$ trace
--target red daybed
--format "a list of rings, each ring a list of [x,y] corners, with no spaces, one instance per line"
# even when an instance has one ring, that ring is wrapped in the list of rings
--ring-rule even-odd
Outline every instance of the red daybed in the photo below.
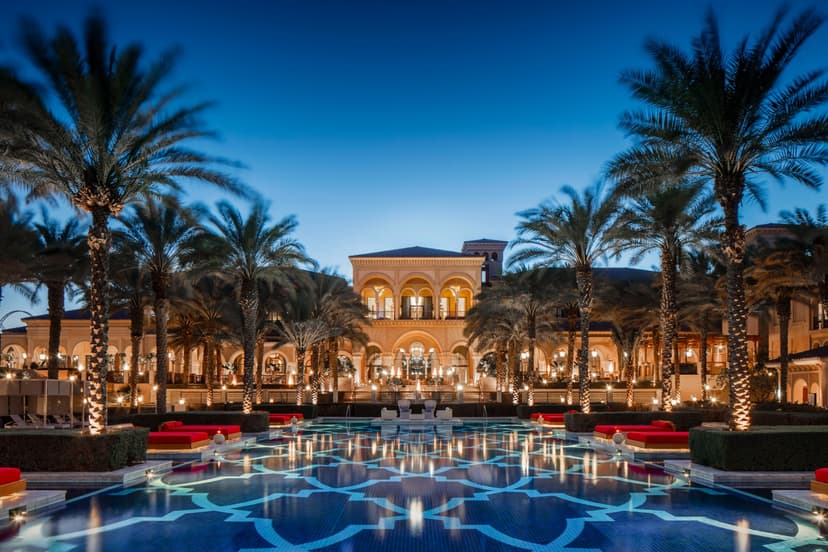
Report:
[[[682,449],[688,447],[689,432],[671,431],[646,431],[642,432],[636,431],[631,431],[627,433],[625,444],[646,449]]]
[[[160,432],[202,432],[207,433],[210,438],[219,432],[225,435],[226,439],[231,440],[239,438],[242,436],[240,425],[185,425],[179,421],[168,421],[161,424],[159,427]]]
[[[26,489],[26,480],[21,479],[21,473],[18,468],[8,467],[0,467],[0,497],[23,491]]]
[[[190,432],[162,431],[160,432],[150,432],[149,437],[149,449],[175,450],[180,449],[193,449],[208,445],[210,442],[210,437],[206,432],[200,431]]]
[[[272,425],[283,425],[291,423],[291,419],[295,417],[299,423],[304,421],[304,416],[300,413],[273,413],[269,415],[269,423]]]
[[[607,439],[611,439],[614,434],[619,433],[640,432],[663,432],[665,429],[652,425],[596,425],[593,432],[594,437]]]
[[[815,471],[815,478],[810,484],[810,491],[823,494],[828,494],[828,468],[820,468]]]

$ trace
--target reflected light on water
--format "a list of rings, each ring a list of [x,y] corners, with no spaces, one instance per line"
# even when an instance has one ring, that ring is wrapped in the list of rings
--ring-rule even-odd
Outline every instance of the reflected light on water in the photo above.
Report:
[[[750,525],[748,519],[741,519],[736,524],[737,528],[734,537],[734,548],[735,552],[748,552],[750,549],[750,532],[749,534]]]
[[[418,536],[422,533],[423,525],[423,506],[422,502],[419,498],[411,499],[408,504],[409,515],[408,520],[408,525],[412,535],[414,536]]]

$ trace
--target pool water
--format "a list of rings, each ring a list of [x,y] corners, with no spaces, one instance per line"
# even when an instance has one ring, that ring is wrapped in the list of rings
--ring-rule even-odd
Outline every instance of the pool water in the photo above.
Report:
[[[29,520],[16,531],[1,535],[0,550],[87,550],[91,551],[228,550],[445,551],[554,550],[704,551],[715,550],[828,550],[815,525],[772,508],[768,499],[692,486],[652,466],[637,465],[560,440],[519,421],[489,421],[449,428],[401,429],[392,426],[381,431],[365,422],[324,422],[311,424],[281,440],[261,444],[215,462],[188,465],[139,487],[110,489],[74,496],[63,510]]]

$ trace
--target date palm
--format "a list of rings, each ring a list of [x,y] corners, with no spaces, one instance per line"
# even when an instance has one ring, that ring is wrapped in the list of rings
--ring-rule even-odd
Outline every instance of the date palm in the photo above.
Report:
[[[8,192],[0,197],[0,245],[4,253],[3,267],[0,271],[0,304],[3,297],[3,289],[6,285],[10,285],[31,296],[31,291],[21,287],[21,283],[31,279],[31,271],[34,254],[38,249],[37,236],[31,225],[33,216],[30,211],[22,210],[18,199],[12,192]]]
[[[824,20],[813,9],[803,11],[787,24],[784,7],[753,41],[744,36],[729,54],[722,49],[717,21],[711,10],[700,34],[692,40],[690,53],[663,41],[649,40],[645,46],[656,67],[649,70],[624,72],[621,79],[636,99],[646,103],[646,109],[623,113],[620,126],[629,135],[637,139],[637,143],[610,162],[609,173],[617,178],[660,184],[665,172],[673,174],[687,172],[712,181],[713,191],[725,217],[721,246],[727,270],[728,372],[730,385],[731,429],[748,430],[751,423],[747,331],[747,311],[744,280],[745,234],[740,219],[740,207],[746,195],[762,201],[761,175],[791,180],[817,189],[824,177],[815,167],[828,164],[828,118],[818,112],[828,100],[828,86],[823,79],[823,71],[816,70],[789,77],[787,70],[804,43],[815,33]]]
[[[596,298],[596,309],[601,317],[612,324],[612,337],[618,350],[619,368],[621,376],[625,383],[625,401],[628,408],[632,408],[634,399],[634,361],[638,347],[647,329],[656,321],[659,298],[652,281],[653,275],[646,271],[609,269],[599,274]]]
[[[204,353],[202,371],[207,392],[206,403],[208,407],[214,404],[214,387],[217,364],[217,349],[227,333],[226,321],[231,317],[235,307],[232,300],[235,289],[233,284],[218,276],[209,274],[198,277],[192,284],[192,294],[188,303],[189,307],[188,314],[192,317],[195,328],[195,340],[202,345]]]
[[[32,271],[38,288],[46,287],[49,319],[48,362],[48,377],[54,379],[58,378],[59,360],[58,356],[61,336],[61,327],[65,309],[65,294],[79,290],[74,284],[81,284],[86,275],[88,257],[82,222],[77,218],[71,218],[64,224],[50,217],[47,208],[43,207],[41,211],[41,220],[33,224],[38,238],[38,246],[33,260]]]
[[[575,270],[578,293],[578,305],[580,321],[581,345],[578,354],[580,405],[584,413],[590,413],[588,352],[589,354],[589,330],[593,299],[593,266],[619,247],[623,234],[623,228],[619,220],[619,204],[616,196],[604,193],[601,184],[597,183],[580,194],[568,185],[561,190],[569,202],[546,202],[535,208],[517,214],[524,219],[517,225],[518,237],[512,244],[520,248],[510,259],[511,264],[532,261],[549,266],[569,266]]]
[[[628,236],[624,247],[635,252],[631,262],[637,263],[643,255],[654,251],[659,254],[661,266],[661,298],[659,312],[659,323],[662,340],[662,394],[661,409],[671,412],[673,400],[680,400],[674,393],[672,379],[674,374],[678,377],[673,358],[673,349],[677,338],[678,324],[678,311],[676,291],[677,270],[686,248],[700,248],[717,238],[720,222],[712,216],[715,206],[713,197],[705,192],[705,181],[695,181],[665,185],[632,198],[621,215]]]
[[[688,325],[698,331],[700,335],[699,355],[700,363],[700,378],[702,401],[708,401],[708,388],[707,381],[708,375],[707,356],[709,332],[722,329],[720,322],[726,310],[725,299],[718,283],[723,278],[725,270],[722,263],[706,249],[689,251],[682,265],[682,273],[678,283],[680,300],[679,309]]]
[[[77,37],[66,27],[59,27],[53,36],[46,35],[37,24],[30,20],[23,23],[23,49],[34,69],[42,76],[43,82],[30,83],[17,76],[11,68],[0,67],[0,140],[5,154],[0,162],[0,179],[22,186],[35,196],[63,196],[76,208],[92,215],[87,241],[90,255],[91,358],[89,364],[89,413],[91,434],[102,433],[106,424],[106,385],[109,303],[107,284],[109,278],[110,218],[119,215],[125,206],[162,189],[179,189],[183,179],[210,183],[231,191],[242,192],[242,185],[212,167],[221,160],[185,147],[192,140],[213,135],[203,125],[202,115],[209,104],[181,105],[184,88],[164,89],[175,65],[175,55],[166,52],[156,61],[146,64],[142,46],[133,43],[119,49],[109,42],[104,22],[99,16],[87,18],[82,38]]]
[[[781,237],[779,241],[796,254],[794,261],[801,267],[803,276],[808,280],[815,291],[824,316],[828,315],[828,210],[825,205],[820,204],[813,214],[802,208],[798,208],[793,211],[781,211],[780,216],[781,222],[787,225],[788,235]],[[819,320],[820,324],[824,324],[824,320]]]
[[[110,304],[113,310],[126,310],[131,324],[129,328],[131,349],[130,362],[132,369],[129,374],[129,395],[128,400],[131,410],[135,410],[138,406],[137,380],[141,349],[141,345],[145,332],[145,307],[151,304],[152,292],[147,274],[131,251],[119,248],[116,240],[114,249],[111,255]]]
[[[150,198],[143,204],[138,204],[119,218],[121,227],[117,233],[120,248],[131,253],[148,275],[152,291],[156,334],[156,362],[157,406],[159,412],[166,412],[168,369],[168,326],[170,315],[170,293],[173,282],[183,271],[186,260],[191,256],[199,230],[195,213],[181,205],[173,198],[169,197],[161,201]]]
[[[809,269],[813,266],[809,253],[810,249],[809,244],[798,240],[793,235],[789,237],[784,236],[773,240],[760,240],[749,249],[748,264],[745,274],[747,281],[750,285],[747,296],[754,303],[764,303],[775,311],[779,334],[780,381],[778,399],[781,403],[787,402],[788,365],[788,339],[792,310],[792,301],[795,296],[803,296],[813,290],[812,281],[808,276]]]
[[[285,218],[274,224],[270,224],[267,204],[259,199],[254,202],[246,219],[236,208],[226,201],[219,202],[216,206],[219,215],[208,214],[207,219],[213,228],[202,237],[202,246],[212,255],[207,265],[219,271],[236,284],[236,293],[242,318],[243,364],[243,410],[246,414],[252,411],[254,390],[254,365],[256,338],[256,323],[259,306],[259,280],[279,281],[284,278],[286,269],[293,267],[300,263],[307,264],[312,262],[305,254],[302,245],[290,236],[297,226],[295,218],[291,216]]]

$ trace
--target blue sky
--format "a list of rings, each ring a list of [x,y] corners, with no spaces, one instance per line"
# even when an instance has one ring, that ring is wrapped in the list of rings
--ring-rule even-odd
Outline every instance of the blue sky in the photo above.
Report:
[[[622,70],[650,66],[642,47],[646,37],[664,38],[685,49],[701,27],[708,3],[637,0],[613,1],[340,1],[292,0],[257,2],[149,1],[100,3],[116,44],[140,41],[151,56],[174,45],[182,51],[174,82],[191,84],[191,101],[215,100],[207,121],[222,137],[202,147],[246,165],[236,174],[270,200],[273,218],[295,213],[300,223],[296,235],[312,257],[350,277],[347,255],[415,245],[458,250],[464,240],[480,238],[513,239],[518,212],[554,195],[564,183],[580,189],[598,179],[605,162],[627,144],[616,125],[621,111],[634,105],[617,78]],[[78,29],[93,3],[59,0],[5,5],[0,27],[0,59],[26,67],[16,55],[17,18],[26,13],[51,30],[59,21]],[[776,1],[713,1],[726,44],[763,27],[779,5]],[[769,210],[764,214],[757,205],[745,205],[744,220],[748,226],[777,220],[779,210],[824,202],[820,193],[769,182]],[[793,67],[796,72],[824,67],[828,41],[828,25],[807,44]],[[201,185],[189,187],[191,198],[213,203],[222,194]],[[10,293],[0,307],[0,314],[18,307],[44,311],[45,305],[30,307]],[[794,11],[812,4],[791,1]]]

